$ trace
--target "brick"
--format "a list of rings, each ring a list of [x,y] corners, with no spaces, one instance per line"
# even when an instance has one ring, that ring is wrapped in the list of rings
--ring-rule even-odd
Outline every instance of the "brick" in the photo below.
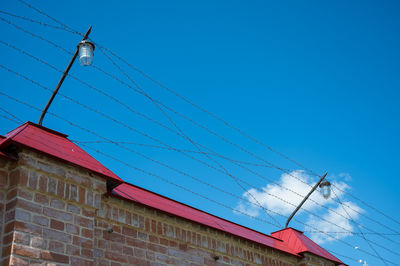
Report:
[[[11,238],[13,236],[15,244],[16,243],[17,243],[25,245],[29,245],[30,241],[30,235],[26,233],[16,231],[12,234],[10,234]],[[2,243],[5,244],[5,241]]]
[[[27,259],[13,256],[7,259],[5,263],[2,264],[4,265],[16,265],[21,266],[26,265],[30,265],[29,260]],[[7,262],[7,260],[8,260],[10,261]]]
[[[50,164],[40,161],[38,161],[36,165],[36,166],[38,169],[48,173],[52,173],[53,171],[52,166]]]
[[[4,218],[4,222],[7,223],[11,221],[15,220],[15,209],[9,211],[5,214]]]
[[[108,249],[111,251],[115,252],[119,252],[119,253],[121,252],[123,248],[123,244],[122,243],[114,242],[110,242],[112,243],[108,243],[110,248]]]
[[[56,166],[54,167],[53,165],[53,173],[60,177],[65,178],[66,174],[66,172],[63,168]]]
[[[87,238],[93,238],[93,230],[88,229],[84,228],[82,228],[81,231],[81,236]]]
[[[79,246],[85,248],[93,248],[93,241],[91,240],[86,239],[76,236],[74,236],[73,239],[73,244],[77,246]]]
[[[95,215],[95,211],[93,210],[91,210],[87,208],[82,208],[82,215],[88,217],[93,218]]]
[[[158,239],[160,240],[160,244],[163,245],[168,246],[169,241],[167,240],[169,239],[162,238]]]
[[[4,230],[4,234],[6,234],[13,231],[15,226],[15,221],[13,221],[5,225]]]
[[[115,232],[109,233],[108,231],[104,230],[103,233],[103,238],[106,240],[117,242],[123,243],[125,240],[125,236],[117,233]]]
[[[118,216],[118,221],[121,223],[125,223],[125,210],[121,210],[120,208]]]
[[[147,240],[148,236],[146,233],[138,232],[138,238],[146,241]]]
[[[123,235],[135,238],[137,238],[137,230],[126,227],[123,227],[122,229],[122,233]]]
[[[48,205],[49,201],[49,199],[46,195],[40,194],[35,194],[34,199],[34,201],[43,205]]]
[[[75,216],[74,220],[74,224],[76,225],[83,226],[81,227],[93,228],[94,225],[93,220],[89,219],[79,216]]]
[[[29,191],[21,189],[19,189],[17,193],[18,198],[19,197],[27,200],[30,201],[33,199],[33,193]]]
[[[5,257],[10,255],[11,254],[11,250],[12,246],[11,245],[9,246],[3,247],[2,250],[2,256]]]
[[[43,176],[40,176],[39,179],[39,184],[38,186],[40,191],[47,192],[47,184],[48,180],[47,177]]]
[[[159,241],[158,237],[157,237],[153,235],[149,235],[149,240],[150,242],[158,244],[159,242]]]
[[[11,244],[13,241],[14,237],[12,233],[10,233],[3,237],[3,241],[2,244],[5,245]],[[1,238],[0,240],[1,242]]]
[[[20,168],[18,168],[10,173],[10,186],[14,186],[20,184],[18,185],[26,186],[28,178],[28,171],[24,169]]]
[[[113,252],[106,250],[105,253],[105,258],[113,261],[117,261],[123,263],[127,263],[127,259],[126,256],[121,256],[119,253]]]
[[[51,218],[50,224],[50,228],[62,231],[64,231],[64,223],[60,221],[52,219]]]
[[[14,208],[15,208],[15,207],[17,203],[17,199],[15,199],[11,201],[6,204],[6,211],[8,211]]]
[[[147,261],[141,258],[145,258],[143,257],[135,257],[129,256],[127,257],[129,265],[139,265],[143,266],[150,265],[150,262]],[[184,265],[186,264],[181,264]]]
[[[65,199],[69,199],[70,193],[70,184],[67,184],[66,182],[65,187]]]
[[[104,251],[99,249],[94,249],[94,254],[93,252],[94,257],[103,258],[104,256]],[[127,255],[129,255],[128,253]],[[125,252],[124,253],[125,255]]]
[[[53,178],[49,178],[48,181],[48,192],[54,194],[56,194],[57,190],[57,180]]]
[[[78,199],[79,197],[78,201],[83,204],[85,203],[85,194],[86,192],[84,188],[83,187],[79,187],[78,190]]]
[[[43,231],[43,237],[50,240],[57,240],[66,243],[71,243],[72,237],[72,236],[63,232],[58,231],[51,229],[44,228]]]
[[[43,209],[43,214],[50,217],[65,221],[72,221],[73,217],[72,214],[66,212],[53,209],[44,207],[46,208]]]
[[[95,194],[94,197],[94,206],[92,207],[95,207],[97,209],[101,208],[101,195],[99,194]]]
[[[15,212],[15,218],[16,220],[29,222],[30,220],[31,214],[28,212],[24,211],[20,209],[16,209]]]
[[[132,221],[131,217],[132,217],[130,212],[126,211],[125,218],[126,216],[126,223],[127,225],[131,225],[132,223]]]
[[[13,245],[12,252],[13,254],[25,257],[32,258],[39,258],[39,254],[40,254],[38,249],[36,249],[26,246],[17,245]]]
[[[77,187],[76,185],[72,185],[71,183],[70,188],[70,192],[69,199],[75,201],[77,201],[77,197],[78,193],[77,192]]]
[[[80,254],[80,247],[75,246],[71,245],[67,245],[66,248],[66,254],[74,256],[79,256]]]
[[[67,210],[70,212],[77,214],[80,214],[80,208],[74,205],[70,204],[67,205]]]
[[[29,177],[27,186],[30,188],[35,190],[37,186],[38,182],[38,176],[36,172],[31,171],[29,174]]]
[[[79,234],[79,227],[75,225],[71,224],[65,224],[65,226],[66,232],[77,235]]]
[[[34,215],[32,219],[32,222],[39,225],[46,226],[46,228],[49,224],[49,218],[43,216],[35,215]]]
[[[85,196],[87,196],[86,200],[86,204],[93,207],[94,205],[94,201],[93,192],[89,191],[87,191],[87,195]]]
[[[39,205],[35,203],[27,201],[22,199],[18,199],[17,203],[17,207],[20,208],[27,210],[31,212],[40,213],[42,212],[42,207]]]
[[[166,252],[167,254],[167,248],[163,246],[158,245],[149,243],[147,243],[147,248],[152,251],[165,254]]]
[[[71,265],[88,266],[94,266],[94,262],[90,260],[86,260],[81,258],[76,257],[72,257],[71,260]],[[97,264],[95,265],[99,265],[101,264]]]
[[[125,255],[134,255],[133,252],[133,248],[131,247],[123,246],[122,253]]]
[[[0,187],[6,187],[8,184],[8,173],[6,171],[0,170]]]
[[[73,173],[69,172],[67,172],[66,175],[66,179],[70,179],[68,180],[71,181],[75,183],[80,184],[81,182],[82,177],[81,179],[81,177]]]
[[[15,230],[16,230],[32,234],[37,235],[41,235],[42,233],[42,228],[38,226],[24,222],[16,221],[14,224],[14,226]]]
[[[126,239],[126,243],[130,246],[137,247],[137,248],[146,249],[146,242],[136,239],[127,237]]]
[[[89,258],[93,258],[93,253],[92,249],[88,249],[82,248],[81,251],[81,256],[84,257]]]
[[[65,206],[65,202],[57,199],[52,199],[50,202],[50,206],[54,208],[63,210]]]
[[[49,248],[47,248],[51,251],[58,253],[64,253],[65,244],[57,241],[50,241],[49,244]]]
[[[59,197],[64,198],[65,190],[65,183],[63,181],[59,180],[58,179],[57,188],[57,194]]]
[[[31,237],[30,246],[32,247],[40,249],[46,249],[47,244],[47,240],[44,239],[40,236],[33,236]]]
[[[41,251],[41,259],[45,260],[50,261],[67,264],[69,263],[69,256],[64,255],[55,253],[50,251]]]

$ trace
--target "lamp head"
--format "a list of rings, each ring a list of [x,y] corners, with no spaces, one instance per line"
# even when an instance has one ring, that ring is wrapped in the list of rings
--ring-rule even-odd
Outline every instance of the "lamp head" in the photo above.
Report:
[[[86,40],[82,40],[78,45],[79,51],[79,57],[80,63],[84,66],[88,66],[92,64],[93,60],[93,52],[95,48],[94,44]]]
[[[324,181],[320,183],[319,187],[321,188],[321,193],[324,198],[327,199],[330,197],[331,193],[331,183],[328,181],[324,180]]]

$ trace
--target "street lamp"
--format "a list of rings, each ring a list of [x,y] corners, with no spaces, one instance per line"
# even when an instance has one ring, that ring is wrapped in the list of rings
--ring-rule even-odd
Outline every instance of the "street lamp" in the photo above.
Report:
[[[319,188],[320,186],[321,191],[320,191],[322,195],[325,199],[328,199],[330,197],[331,193],[331,183],[328,181],[324,180],[324,181],[320,183]]]
[[[55,97],[64,80],[78,55],[79,53],[79,59],[82,65],[87,66],[92,64],[93,58],[93,52],[95,47],[94,44],[88,41],[87,40],[92,28],[92,26],[91,25],[83,37],[82,41],[78,44],[75,52],[67,67],[64,71],[62,76],[59,81],[56,87],[47,103],[42,112],[38,123],[40,125],[42,125],[43,120],[46,113],[51,104]]]
[[[95,48],[94,44],[86,40],[82,40],[78,45],[79,53],[79,59],[82,65],[84,66],[88,66],[92,64],[93,60],[93,52]]]
[[[297,212],[302,206],[309,197],[316,189],[319,186],[321,188],[321,192],[322,196],[326,199],[330,197],[331,191],[330,189],[331,185],[329,181],[323,181],[327,174],[327,171],[314,186],[311,190],[305,197],[299,205],[299,207],[298,205],[292,214],[291,214],[287,221],[285,225],[285,228],[287,228],[290,221]]]

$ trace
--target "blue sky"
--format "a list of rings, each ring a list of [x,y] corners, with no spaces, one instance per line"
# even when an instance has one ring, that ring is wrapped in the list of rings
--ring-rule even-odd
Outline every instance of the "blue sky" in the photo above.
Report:
[[[299,212],[291,226],[305,231],[327,249],[349,257],[337,256],[350,265],[357,265],[356,259],[366,260],[369,265],[384,265],[379,256],[395,263],[400,260],[397,252],[400,248],[400,210],[397,190],[400,185],[397,169],[399,162],[399,72],[400,68],[399,5],[397,1],[274,1],[74,1],[34,1],[33,5],[78,31],[83,33],[92,24],[91,40],[110,49],[158,81],[261,141],[319,174],[329,171],[328,179],[350,194],[340,194],[338,199],[353,208],[345,210],[333,200],[323,201],[316,192],[314,200],[336,212],[332,213],[312,201],[305,207],[320,217],[342,224],[341,228],[334,228],[306,212]],[[246,138],[168,92],[113,57],[115,61],[146,93],[246,150],[231,145],[169,111],[166,117],[150,100],[135,92],[132,83],[107,59],[99,45],[95,51],[94,65],[123,81],[116,81],[92,67],[82,67],[76,61],[70,73],[122,102],[127,106],[150,117],[176,131],[182,130],[190,139],[232,159],[259,164],[269,163],[292,170],[288,177],[275,168],[248,166],[265,178],[260,178],[232,163],[218,157],[190,152],[186,153],[200,160],[203,164],[175,151],[142,145],[155,145],[197,151],[205,149],[137,115],[119,104],[70,77],[65,80],[60,92],[118,120],[129,129],[58,96],[49,111],[96,133],[96,137],[48,114],[43,125],[67,134],[74,140],[99,143],[82,143],[150,172],[154,173],[204,196],[200,197],[158,179],[138,172],[84,146],[86,150],[125,180],[222,217],[266,233],[274,232],[280,228],[233,211],[245,203],[166,167],[144,158],[141,154],[251,201],[252,197],[244,192],[250,190],[264,207],[288,216],[292,207],[261,192],[279,193],[280,184],[305,195],[308,188],[303,182],[311,184],[317,180],[291,162]],[[53,90],[60,77],[59,73],[6,45],[13,45],[63,70],[70,59],[71,55],[14,27],[2,19],[0,24],[1,39],[0,91],[42,109],[51,93],[7,71],[5,66]],[[0,17],[60,45],[72,53],[82,37],[72,33],[32,23],[1,13]],[[22,120],[37,122],[40,113],[0,95],[2,107]],[[54,25],[59,25],[17,1],[4,1],[1,10]],[[355,235],[334,235],[350,245],[314,233],[305,223],[331,232],[347,230],[359,234],[361,230],[374,245]],[[244,205],[244,209],[261,219],[274,223],[271,218],[253,207]],[[1,135],[16,127],[15,123],[1,117]],[[228,175],[217,172],[217,168],[245,181],[240,188]],[[104,140],[133,142],[137,144],[112,145]],[[289,192],[285,197],[294,204],[299,200]],[[281,225],[286,218],[271,214]],[[232,208],[225,208],[204,198],[212,199]],[[132,127],[148,135],[144,136],[133,132]],[[376,256],[359,251],[364,250]]]

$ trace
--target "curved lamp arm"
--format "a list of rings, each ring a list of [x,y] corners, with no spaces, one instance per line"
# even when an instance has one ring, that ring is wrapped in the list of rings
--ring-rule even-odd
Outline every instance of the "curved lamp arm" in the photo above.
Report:
[[[299,205],[290,216],[287,221],[285,225],[285,228],[287,228],[290,221],[297,212],[302,206],[309,197],[316,189],[321,183],[326,176],[328,172],[326,172],[314,186],[311,190],[305,197]]]

